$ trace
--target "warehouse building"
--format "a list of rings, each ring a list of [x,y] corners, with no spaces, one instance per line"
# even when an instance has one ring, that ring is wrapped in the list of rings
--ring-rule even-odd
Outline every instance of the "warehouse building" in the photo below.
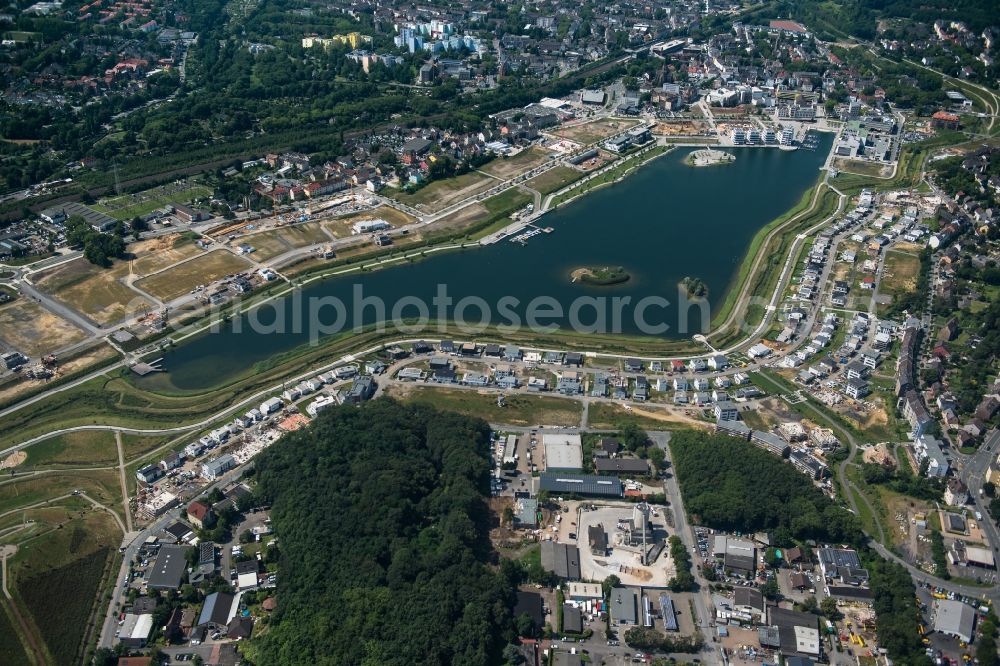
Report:
[[[563,494],[570,495],[607,497],[615,497],[619,498],[623,496],[623,487],[621,481],[616,477],[545,472],[539,475],[539,490],[559,495]]]

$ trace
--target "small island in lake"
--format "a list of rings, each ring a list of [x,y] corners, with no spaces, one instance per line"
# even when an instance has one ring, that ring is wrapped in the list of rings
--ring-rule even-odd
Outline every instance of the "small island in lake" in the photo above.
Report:
[[[579,282],[592,285],[605,286],[620,284],[628,281],[631,277],[622,266],[604,266],[602,267],[581,267],[574,270],[571,274],[571,278],[573,282]]]
[[[694,299],[699,300],[707,298],[709,289],[701,279],[688,276],[681,280],[680,285],[685,291],[688,297]]]
[[[692,152],[685,158],[685,163],[690,166],[701,167],[726,164],[730,164],[736,160],[734,154],[712,149],[700,149]]]

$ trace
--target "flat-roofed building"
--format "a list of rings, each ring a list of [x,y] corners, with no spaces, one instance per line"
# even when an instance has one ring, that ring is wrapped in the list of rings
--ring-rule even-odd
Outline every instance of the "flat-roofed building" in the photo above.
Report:
[[[581,471],[583,466],[582,442],[579,434],[545,434],[542,438],[545,457],[545,467],[547,471]]]
[[[940,633],[955,637],[967,643],[971,642],[974,635],[974,629],[976,614],[972,606],[959,601],[943,599],[937,601],[935,611],[934,630]]]

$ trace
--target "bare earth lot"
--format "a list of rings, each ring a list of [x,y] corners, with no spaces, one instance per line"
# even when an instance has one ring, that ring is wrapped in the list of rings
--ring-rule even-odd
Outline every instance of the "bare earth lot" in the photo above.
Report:
[[[291,250],[326,242],[332,239],[325,231],[325,225],[319,222],[313,221],[240,237],[229,244],[233,247],[245,243],[255,247],[253,257],[259,261],[266,261]]]
[[[143,241],[131,244],[128,250],[136,256],[132,261],[131,271],[138,276],[143,276],[151,274],[163,269],[179,261],[190,258],[202,252],[193,241],[178,234]]]
[[[219,249],[172,267],[136,282],[137,287],[164,301],[168,301],[186,293],[198,285],[207,284],[227,275],[243,271],[250,267],[250,263],[226,250]]]
[[[622,132],[635,125],[638,121],[631,120],[601,119],[575,126],[559,129],[551,134],[584,144],[591,144],[612,135]]]
[[[53,314],[34,301],[23,298],[0,308],[0,339],[9,346],[31,356],[44,355],[83,340],[86,336],[85,332],[69,322]]]
[[[83,257],[55,268],[36,279],[37,286],[61,302],[101,324],[109,324],[123,319],[151,306],[150,302],[121,282],[129,276],[130,261],[117,259],[110,268],[103,268],[92,264]]]

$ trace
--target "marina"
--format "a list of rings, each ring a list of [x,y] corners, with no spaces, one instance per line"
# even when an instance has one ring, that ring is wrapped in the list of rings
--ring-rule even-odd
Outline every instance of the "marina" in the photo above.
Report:
[[[528,240],[533,237],[543,233],[550,233],[555,230],[551,227],[541,228],[529,223],[524,227],[528,230],[510,238],[510,242],[518,243],[522,245],[526,245]]]

